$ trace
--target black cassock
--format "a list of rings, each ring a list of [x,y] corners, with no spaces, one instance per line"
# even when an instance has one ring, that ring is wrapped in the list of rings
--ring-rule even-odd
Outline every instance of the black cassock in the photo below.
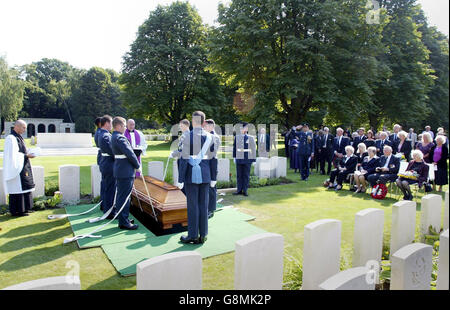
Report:
[[[13,215],[19,215],[27,212],[32,209],[33,203],[32,192],[26,192],[28,193],[16,194],[9,194],[9,201],[10,213]],[[25,156],[23,168],[20,174],[21,185],[22,187],[22,191],[26,191],[31,189],[35,187],[32,171],[31,163],[27,155],[23,155]],[[19,151],[24,154],[27,154],[27,150],[23,138],[12,129],[12,134],[17,140]]]

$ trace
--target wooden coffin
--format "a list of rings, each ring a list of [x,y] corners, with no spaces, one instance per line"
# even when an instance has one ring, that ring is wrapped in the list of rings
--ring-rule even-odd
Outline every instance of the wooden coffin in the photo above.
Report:
[[[175,224],[182,224],[183,226],[187,226],[187,204],[186,197],[180,189],[175,186],[155,178],[148,176],[144,176],[157,219],[157,221],[163,229],[170,229]],[[135,208],[135,211],[142,211],[154,218],[154,215],[150,201],[143,183],[142,178],[136,178],[134,184],[134,189],[131,198],[132,208]]]

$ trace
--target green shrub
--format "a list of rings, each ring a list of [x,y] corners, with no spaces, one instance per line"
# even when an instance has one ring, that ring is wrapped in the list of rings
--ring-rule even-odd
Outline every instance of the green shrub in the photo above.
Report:
[[[56,193],[55,192],[59,190],[59,185],[57,181],[53,180],[46,180],[45,183],[45,196],[52,196]]]

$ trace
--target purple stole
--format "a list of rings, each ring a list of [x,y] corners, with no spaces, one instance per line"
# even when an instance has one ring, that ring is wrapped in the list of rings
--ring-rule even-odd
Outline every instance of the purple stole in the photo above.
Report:
[[[133,148],[132,143],[130,132],[127,128],[124,133],[124,135],[128,140],[129,141],[131,146],[132,146]],[[136,132],[138,131],[134,130],[135,136],[134,134],[135,138],[136,145],[139,145],[140,143],[140,135]],[[136,175],[136,177],[140,177],[140,174],[137,170]],[[139,163],[141,163],[141,159],[139,155],[138,159]]]

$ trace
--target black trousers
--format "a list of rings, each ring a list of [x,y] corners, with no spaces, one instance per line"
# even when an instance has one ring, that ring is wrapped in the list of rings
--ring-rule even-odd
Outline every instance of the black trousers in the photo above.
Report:
[[[250,172],[251,168],[251,164],[236,164],[236,170],[237,188],[237,192],[247,192],[247,190],[249,186]]]
[[[29,193],[19,194],[10,194],[9,197],[9,205],[10,213],[13,215],[19,215],[25,213],[33,208],[33,203],[32,192],[27,192]]]
[[[329,175],[331,171],[332,163],[332,157],[329,151],[325,149],[322,148],[319,153],[318,159],[320,163],[320,169],[321,173],[325,174],[325,163],[327,162],[328,164],[327,175]]]
[[[209,193],[210,183],[195,184],[185,183],[187,203],[188,227],[188,237],[195,239],[199,236],[203,237],[207,236],[208,232],[208,213]]]
[[[396,181],[398,177],[396,174],[382,173],[376,173],[368,176],[368,180],[372,187],[376,185],[377,183],[380,184],[385,184],[389,182],[394,182]]]
[[[347,171],[347,170],[342,172],[337,169],[332,171],[331,170],[330,181],[332,183],[334,183],[335,179],[337,184],[342,186],[343,182],[345,181],[347,177],[351,172],[352,171]]]
[[[209,187],[209,199],[208,208],[208,212],[212,212],[216,211],[217,191],[216,185],[215,187]]]

